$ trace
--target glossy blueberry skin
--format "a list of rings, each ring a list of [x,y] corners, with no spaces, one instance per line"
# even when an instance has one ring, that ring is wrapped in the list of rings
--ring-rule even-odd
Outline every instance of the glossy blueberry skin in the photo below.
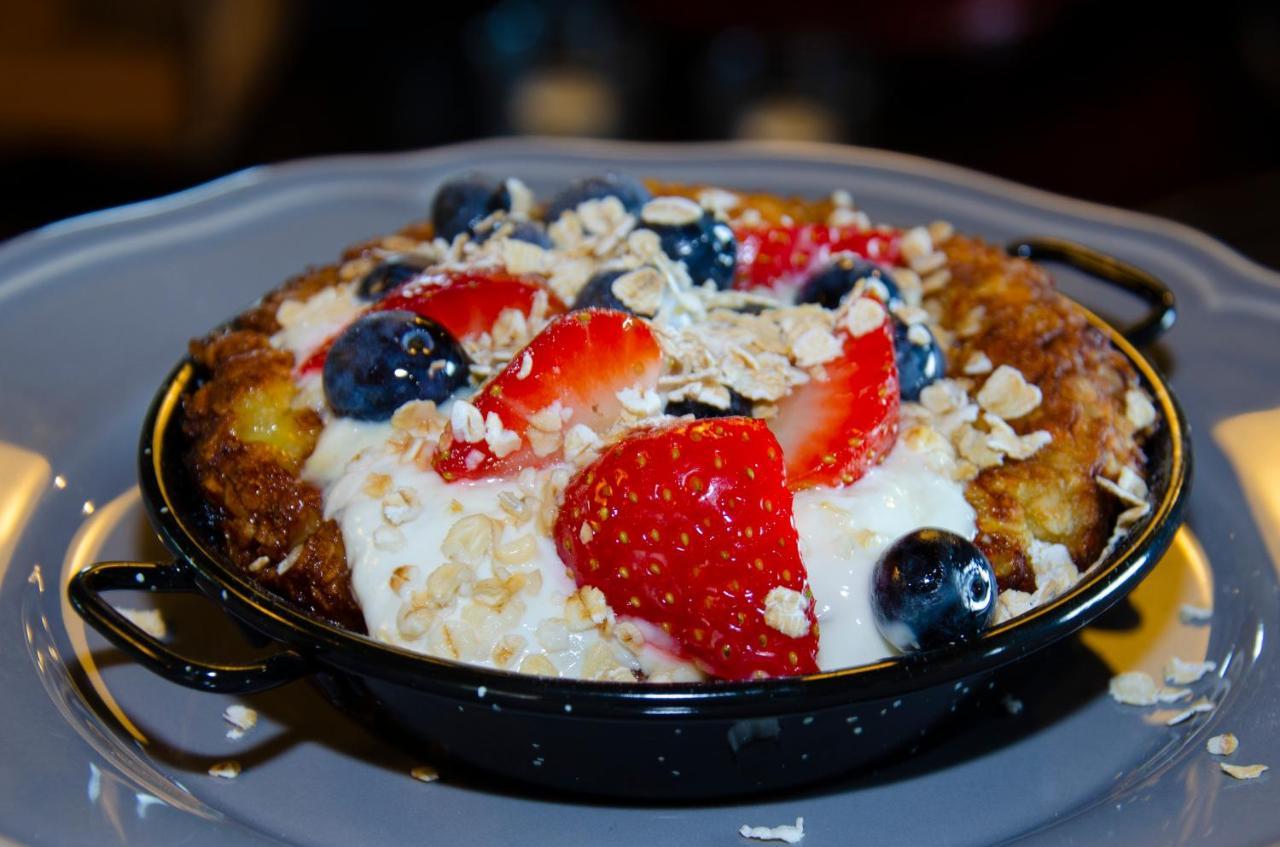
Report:
[[[881,634],[898,649],[908,653],[973,640],[989,626],[996,609],[997,585],[993,568],[981,551],[971,541],[945,530],[925,527],[898,539],[884,551],[873,569],[871,603],[874,617]]]
[[[929,343],[923,345],[915,343],[908,336],[909,326],[894,317],[894,352],[898,371],[900,396],[903,400],[916,401],[926,386],[946,375],[945,357],[938,343],[927,327],[921,325],[922,329],[929,334]]]
[[[481,175],[468,175],[447,181],[437,190],[432,207],[432,221],[436,236],[451,241],[459,234],[472,231],[475,225],[493,212],[510,208],[510,194],[503,185]]]
[[[886,290],[888,298],[884,305],[891,307],[901,302],[900,290],[896,282],[888,272],[872,262],[848,256],[843,256],[808,279],[797,296],[797,303],[815,303],[832,310],[837,309],[843,299],[854,287],[860,279],[877,280]],[[868,292],[880,299],[873,286]]]
[[[444,401],[468,381],[469,361],[458,342],[439,324],[408,311],[386,311],[368,314],[352,323],[338,338],[327,355],[323,371],[323,384],[327,401],[336,415],[364,420],[387,420],[404,403],[415,400]]]
[[[703,402],[692,400],[684,400],[669,402],[664,409],[666,414],[676,416],[692,415],[699,418],[730,417],[735,416],[752,417],[753,407],[752,401],[730,389],[730,403],[728,409],[721,409]]]
[[[507,237],[513,240],[517,240],[536,245],[545,249],[550,249],[554,246],[552,240],[542,225],[533,221],[521,221],[513,224],[512,228]],[[493,228],[483,227],[474,231],[474,240],[478,243],[482,243],[488,240],[493,234]]]
[[[530,221],[523,221],[514,225],[510,238],[536,245],[548,250],[554,246],[552,240],[546,231],[540,224]]]
[[[649,191],[637,180],[632,177],[613,173],[602,176],[589,177],[575,182],[551,199],[546,211],[545,218],[548,222],[553,222],[567,210],[574,209],[582,202],[612,196],[617,197],[629,213],[638,215],[641,208],[651,197]]]
[[[627,271],[621,270],[606,270],[596,274],[585,284],[576,297],[571,307],[572,310],[592,308],[601,308],[625,312],[629,314],[636,314],[612,293],[612,283]]]
[[[646,226],[657,233],[664,253],[674,261],[682,261],[694,284],[699,285],[710,279],[719,290],[729,289],[732,282],[739,245],[730,227],[709,214],[704,214],[701,218],[689,224],[677,225],[664,225],[650,224]]]
[[[357,287],[357,295],[363,300],[373,302],[383,299],[389,293],[420,274],[428,267],[429,263],[422,259],[411,256],[398,255],[385,258],[362,278]]]

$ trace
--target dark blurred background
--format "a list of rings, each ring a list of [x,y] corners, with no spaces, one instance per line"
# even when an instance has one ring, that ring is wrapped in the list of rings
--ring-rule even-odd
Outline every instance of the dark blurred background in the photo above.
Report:
[[[1267,264],[1280,264],[1280,2],[1128,4],[1103,0],[892,0],[888,2],[600,2],[573,0],[394,4],[271,0],[9,0],[0,8],[0,238],[76,213],[166,193],[251,164],[326,153],[416,148],[493,135],[562,134],[649,140],[796,138],[870,145],[945,160],[1066,194],[1175,217],[1201,227]]]

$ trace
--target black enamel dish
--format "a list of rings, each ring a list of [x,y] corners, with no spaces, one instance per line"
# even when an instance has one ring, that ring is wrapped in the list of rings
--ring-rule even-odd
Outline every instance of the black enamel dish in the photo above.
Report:
[[[1061,261],[1137,294],[1151,305],[1147,317],[1122,333],[1090,313],[1090,319],[1131,362],[1155,400],[1162,420],[1146,446],[1152,510],[1100,565],[1088,572],[1070,592],[1012,621],[992,628],[978,642],[827,673],[750,682],[679,684],[621,684],[538,678],[445,661],[379,643],[312,618],[258,586],[221,556],[180,457],[184,446],[177,414],[182,396],[198,384],[199,375],[190,360],[179,362],[162,385],[145,418],[139,451],[140,488],[152,523],[175,558],[172,563],[102,562],[82,570],[68,584],[71,603],[90,625],[148,669],[178,684],[207,691],[249,693],[310,676],[335,704],[435,756],[538,785],[594,794],[648,798],[707,798],[787,788],[863,768],[924,736],[999,667],[1020,660],[1082,628],[1126,595],[1161,557],[1173,539],[1189,484],[1191,457],[1185,417],[1161,376],[1133,346],[1151,342],[1174,322],[1173,294],[1149,274],[1076,244],[1041,239],[1014,242],[1009,251],[1028,257]],[[280,650],[257,664],[219,665],[183,657],[137,627],[105,601],[104,592],[123,589],[202,593]]]

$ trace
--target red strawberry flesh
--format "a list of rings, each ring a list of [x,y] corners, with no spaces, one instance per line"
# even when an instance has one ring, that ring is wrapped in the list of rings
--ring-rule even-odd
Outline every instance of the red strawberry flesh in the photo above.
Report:
[[[849,252],[882,264],[891,265],[899,261],[900,233],[895,231],[861,230],[851,226],[831,226],[823,224],[785,225],[738,228],[735,232],[739,245],[734,287],[741,290],[764,287],[769,288],[800,282],[833,254]]]
[[[490,331],[503,311],[514,308],[527,316],[534,309],[534,302],[540,291],[549,298],[548,306],[551,314],[562,312],[564,307],[536,281],[497,272],[454,274],[442,283],[432,283],[434,275],[410,283],[389,295],[377,304],[377,310],[407,309],[437,322],[459,339]]]
[[[660,627],[673,639],[679,653],[713,676],[730,680],[816,672],[817,628],[806,571],[801,560],[779,444],[761,420],[733,417],[686,422],[636,432],[612,446],[570,482],[554,528],[557,550],[580,586],[600,588],[618,615],[640,618]],[[788,635],[765,622],[766,599],[777,587],[800,593],[806,600],[799,636]]]
[[[370,307],[368,311],[408,310],[437,322],[459,340],[491,330],[504,310],[514,309],[527,316],[533,311],[535,300],[541,291],[547,298],[547,314],[552,315],[565,311],[563,305],[534,278],[516,276],[500,270],[434,272],[415,278]],[[308,356],[298,368],[300,374],[321,370],[334,338],[330,338]]]
[[[447,430],[440,442],[433,466],[447,480],[482,478],[507,475],[522,468],[548,464],[563,456],[560,448],[537,456],[528,437],[531,418],[557,403],[573,413],[563,425],[565,431],[580,423],[602,433],[614,424],[623,410],[617,393],[630,387],[642,391],[656,387],[661,365],[661,349],[646,321],[618,311],[588,308],[557,317],[480,390],[472,401],[484,419],[495,413],[505,428],[521,436],[520,448],[503,456],[496,455],[485,441],[463,442]]]
[[[890,321],[887,316],[879,327],[856,337],[844,328],[838,331],[843,342],[842,355],[822,366],[826,379],[814,379],[796,388],[779,403],[777,414],[769,423],[785,454],[788,482],[793,491],[820,485],[838,486],[852,483],[882,461],[894,445],[897,436],[900,400]]]

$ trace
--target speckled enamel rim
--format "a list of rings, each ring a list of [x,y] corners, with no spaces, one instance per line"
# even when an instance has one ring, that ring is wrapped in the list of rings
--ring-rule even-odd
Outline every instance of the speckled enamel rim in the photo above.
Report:
[[[661,717],[733,719],[811,711],[898,696],[973,676],[1018,659],[1083,627],[1130,591],[1166,551],[1174,535],[1189,484],[1191,461],[1185,416],[1159,373],[1117,330],[1086,309],[1087,318],[1133,363],[1156,402],[1165,430],[1156,439],[1167,444],[1167,454],[1150,456],[1151,466],[1161,468],[1152,512],[1117,547],[1105,562],[1090,570],[1068,593],[992,629],[975,643],[814,675],[739,682],[625,684],[540,678],[439,659],[381,643],[311,618],[241,575],[215,551],[205,546],[166,486],[168,463],[181,461],[165,448],[184,393],[191,389],[197,371],[189,358],[179,362],[158,392],[145,419],[139,453],[140,484],[146,509],[164,541],[177,557],[176,568],[189,570],[204,590],[234,614],[303,656],[311,671],[330,669],[388,680],[445,697],[473,701],[479,696],[506,709],[587,717]]]

